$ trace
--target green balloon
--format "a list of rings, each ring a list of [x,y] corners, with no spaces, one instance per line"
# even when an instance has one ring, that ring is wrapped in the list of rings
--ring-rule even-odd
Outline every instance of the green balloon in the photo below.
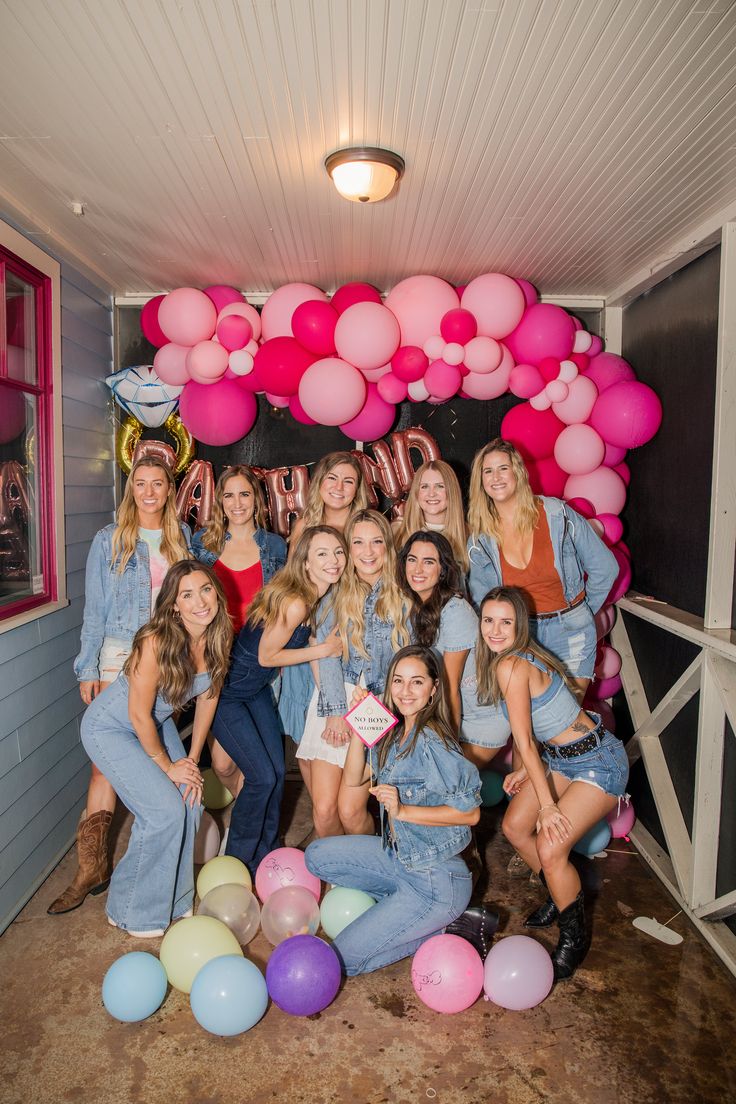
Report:
[[[360,890],[337,886],[330,890],[323,899],[320,910],[320,919],[322,928],[327,935],[333,939],[355,919],[376,903],[371,896]]]
[[[227,807],[233,800],[233,795],[222,784],[217,777],[212,769],[208,768],[203,773],[203,803],[206,809],[218,810]]]
[[[503,777],[495,771],[488,770],[480,771],[481,785],[481,802],[483,807],[491,807],[500,803],[504,796],[503,783]]]

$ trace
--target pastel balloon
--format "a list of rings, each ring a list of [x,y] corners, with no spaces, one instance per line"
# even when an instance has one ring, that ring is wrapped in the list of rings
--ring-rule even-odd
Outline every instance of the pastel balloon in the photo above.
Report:
[[[153,364],[154,369],[160,380],[170,385],[181,386],[187,383],[190,379],[187,363],[187,357],[190,347],[171,342],[158,349],[154,357]]]
[[[458,936],[447,934],[440,934],[427,939],[417,950],[412,961],[412,984],[421,1001],[434,1011],[451,1014],[465,1010],[475,1003],[483,988],[484,977],[483,964],[478,953],[472,945]]]
[[[223,922],[233,933],[241,946],[249,944],[258,932],[260,921],[260,909],[257,901],[248,885],[237,883],[224,883],[209,890],[197,907],[197,915],[211,916]]]
[[[219,342],[230,352],[244,348],[252,338],[252,326],[246,318],[238,315],[230,315],[223,318],[217,325],[216,333]]]
[[[253,372],[254,364],[254,356],[245,348],[232,351],[229,355],[228,362],[228,370],[225,375],[225,378],[240,378]]]
[[[304,853],[296,848],[284,847],[270,852],[260,863],[256,872],[256,891],[261,901],[265,903],[273,892],[284,887],[297,885],[309,890],[318,902],[320,896],[321,886],[320,880],[307,870],[304,858]]]
[[[172,290],[160,303],[158,311],[158,324],[168,339],[181,345],[191,346],[211,338],[215,330],[217,319],[217,311],[211,299],[202,291],[192,288],[185,287]]]
[[[204,783],[203,792],[203,803],[206,809],[221,809],[232,803],[233,797],[229,790],[222,784],[212,768],[207,768],[203,773],[203,779]]]
[[[262,335],[265,341],[280,336],[294,337],[291,321],[294,312],[302,303],[312,300],[327,302],[328,298],[324,292],[312,285],[297,282],[284,285],[273,292],[264,305],[261,314]]]
[[[340,425],[353,419],[359,414],[365,402],[367,394],[367,382],[357,367],[337,358],[325,358],[310,365],[303,374],[298,389],[299,401],[307,414],[322,425]]]
[[[248,321],[251,326],[253,340],[257,341],[261,335],[261,316],[255,307],[242,300],[242,297],[239,301],[229,303],[220,310],[217,319],[218,326],[224,318],[234,315],[241,317]],[[254,354],[256,350],[249,347],[249,351]]]
[[[435,334],[427,339],[424,344],[423,350],[430,362],[441,357],[445,346],[445,341],[440,334]]]
[[[163,346],[170,340],[159,325],[158,316],[159,306],[166,296],[162,294],[152,298],[142,308],[140,319],[141,329],[147,341],[158,349]]]
[[[257,414],[257,404],[254,396],[237,381],[224,379],[212,385],[204,385],[192,380],[184,386],[180,399],[179,411],[183,424],[197,440],[210,445],[228,445],[240,440],[249,432],[255,422]]]
[[[455,289],[447,282],[437,277],[429,275],[416,275],[403,280],[394,287],[385,300],[385,306],[393,312],[401,327],[401,345],[414,345],[422,348],[427,338],[440,332],[441,320],[447,312],[459,308],[459,300]]]
[[[557,417],[568,425],[583,423],[589,418],[598,397],[597,391],[594,383],[585,376],[578,375],[568,386],[567,396],[561,401],[553,401],[553,410]],[[548,393],[553,384],[549,384]]]
[[[548,383],[546,389],[546,395],[553,404],[561,405],[568,398],[569,390],[568,385],[558,378]]]
[[[334,939],[346,927],[375,904],[375,899],[363,891],[346,887],[334,886],[325,896],[320,907],[320,920],[323,931],[329,938]]]
[[[601,514],[598,520],[603,524],[605,540],[610,544],[615,544],[619,542],[623,535],[623,524],[620,518],[611,514]]]
[[[353,282],[340,286],[335,292],[331,301],[331,305],[339,315],[356,303],[369,302],[380,304],[382,300],[379,291],[372,285],[360,282]]]
[[[621,357],[615,354],[607,352],[600,352],[596,355],[589,349],[590,359],[586,374],[595,384],[600,394],[616,383],[636,379],[635,373],[630,364]]]
[[[200,865],[217,856],[221,840],[219,828],[213,817],[207,811],[203,810],[195,839],[194,852],[194,863]]]
[[[573,850],[582,855],[590,857],[606,849],[611,839],[611,827],[605,818],[598,822],[573,845]]]
[[[611,830],[611,836],[615,839],[628,837],[636,820],[636,816],[632,802],[624,798],[618,802],[618,807],[610,812],[606,818]]]
[[[538,394],[544,387],[544,380],[539,370],[536,366],[525,364],[515,365],[510,374],[509,389],[513,394],[521,398],[530,398]]]
[[[586,474],[601,466],[605,453],[605,446],[599,434],[587,424],[568,425],[562,432],[555,443],[554,457],[561,469],[570,474]]]
[[[423,378],[429,363],[427,356],[421,348],[410,345],[406,345],[399,348],[391,358],[392,373],[399,379],[409,384]]]
[[[289,405],[289,397],[278,395],[266,391],[265,395],[268,402],[274,407],[278,409],[286,409]]]
[[[294,336],[304,348],[321,357],[330,355],[336,352],[335,331],[339,315],[333,304],[318,300],[308,300],[297,307],[293,314],[291,323]]]
[[[168,982],[166,972],[159,960],[151,953],[137,951],[124,954],[111,965],[104,976],[102,988],[103,1004],[110,1015],[121,1022],[138,1022],[152,1015],[161,1005],[166,994]]]
[[[517,363],[539,364],[540,360],[548,356],[561,360],[568,359],[572,352],[575,330],[571,316],[560,307],[551,304],[535,303],[527,308],[515,330],[506,337],[505,341]]]
[[[626,485],[619,475],[612,469],[602,466],[590,473],[583,475],[571,475],[565,484],[564,497],[568,500],[577,497],[585,498],[593,504],[597,516],[604,513],[619,514],[623,508],[626,498]]]
[[[350,439],[356,441],[375,441],[388,433],[396,418],[396,409],[394,404],[385,400],[379,390],[380,380],[378,384],[368,382],[366,400],[361,410],[353,419],[340,425],[341,431]]]
[[[236,955],[242,957],[243,953],[236,938],[223,922],[208,916],[193,916],[179,921],[170,927],[164,936],[160,948],[160,961],[166,972],[170,985],[183,992],[189,993],[198,971],[208,962],[223,955]]]
[[[253,1027],[264,1015],[268,1006],[268,992],[266,982],[258,967],[252,962],[240,956],[226,955],[206,963],[198,972],[191,987],[190,1003],[193,1014],[199,1025],[211,1034],[223,1037],[230,1037],[241,1034]]]
[[[213,302],[218,313],[232,303],[244,303],[244,298],[242,293],[233,287],[228,285],[212,285],[205,288],[204,292]]]
[[[478,334],[498,339],[506,337],[518,326],[525,311],[526,303],[523,290],[513,278],[500,273],[486,273],[475,278],[468,284],[463,293],[463,308],[474,315],[478,324]]]
[[[314,355],[307,350],[294,337],[280,336],[265,341],[260,347],[254,359],[254,367],[260,386],[265,390],[279,396],[291,396],[298,392],[301,379],[308,368],[314,361]]]
[[[459,343],[462,347],[478,334],[478,323],[471,311],[463,308],[457,308],[447,312],[443,317],[440,324],[440,333],[445,341]]]
[[[319,926],[320,916],[320,908],[313,894],[307,889],[301,886],[287,886],[275,890],[264,903],[261,914],[261,925],[264,936],[274,947],[286,939],[298,935],[315,935]]]
[[[478,336],[469,341],[465,347],[464,363],[470,371],[482,374],[492,372],[498,368],[501,363],[503,355],[503,350],[499,342],[489,336]]]
[[[391,310],[381,304],[362,302],[348,307],[339,317],[334,333],[335,346],[339,357],[360,369],[372,369],[380,367],[390,361],[399,346],[401,335],[398,321]]]
[[[445,345],[440,359],[444,360],[448,364],[455,366],[462,364],[465,353],[463,346],[455,342],[450,342]]]
[[[198,342],[189,350],[186,360],[186,365],[191,379],[203,385],[209,385],[218,381],[225,373],[228,367],[229,354],[227,349],[222,345],[210,340]]]
[[[503,394],[507,391],[511,370],[511,365],[502,363],[495,371],[483,374],[471,371],[462,380],[463,391],[472,398],[486,400],[496,398]]]
[[[252,880],[247,867],[242,861],[233,856],[224,855],[214,857],[203,866],[197,878],[197,893],[201,901],[214,889],[223,884],[239,884],[251,890]]]
[[[529,401],[531,407],[538,411],[543,411],[551,408],[552,404],[552,400],[547,392],[546,386],[543,391],[531,397]]]
[[[529,461],[527,465],[531,486],[534,493],[556,497],[562,497],[568,475],[558,464],[553,456]]]
[[[422,379],[408,384],[408,398],[410,401],[417,402],[427,401],[430,397],[429,392]]]
[[[297,422],[307,425],[314,425],[318,424],[316,420],[310,417],[304,410],[299,400],[298,393],[289,397],[289,408],[290,412]]]
[[[447,363],[443,360],[435,360],[428,368],[424,377],[424,384],[432,397],[443,400],[451,398],[459,389],[463,377],[458,367]]]
[[[551,410],[535,411],[528,402],[516,405],[505,416],[501,424],[501,434],[504,439],[512,442],[525,458],[529,457],[541,459],[552,455],[555,443],[564,425]]]
[[[298,935],[283,941],[275,948],[268,961],[266,976],[269,995],[275,1004],[288,1014],[302,1016],[314,1015],[328,1006],[337,994],[341,979],[340,963],[334,950],[327,943],[313,935]]]
[[[522,1010],[532,1008],[541,1003],[550,992],[554,978],[553,965],[549,954],[542,944],[527,936],[517,935],[499,939],[491,948],[484,963],[484,984],[485,992],[490,1001],[508,1010]]]
[[[408,392],[408,384],[392,371],[391,371],[380,378],[377,384],[378,392],[385,402],[396,404],[405,400]]]
[[[590,417],[591,423],[606,441],[627,449],[641,446],[650,440],[656,433],[660,426],[662,418],[662,405],[656,393],[647,385],[636,380],[627,380],[608,387],[596,402]]]
[[[592,335],[582,328],[576,331],[573,346],[573,353],[586,353],[592,344]]]
[[[521,278],[515,278],[524,295],[526,305],[530,306],[535,303],[537,303],[539,298],[537,290],[529,281]]]
[[[560,362],[559,379],[568,384],[572,383],[579,374],[577,365],[571,360],[565,360]]]

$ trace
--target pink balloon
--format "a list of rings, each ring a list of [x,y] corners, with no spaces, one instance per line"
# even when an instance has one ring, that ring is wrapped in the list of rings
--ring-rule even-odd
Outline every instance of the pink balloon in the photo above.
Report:
[[[636,380],[627,380],[609,386],[597,400],[590,416],[591,423],[606,441],[627,449],[641,446],[650,440],[659,429],[662,418],[662,407],[659,398],[649,386]]]
[[[230,352],[243,349],[252,338],[252,327],[249,321],[241,316],[235,314],[224,317],[217,325],[216,334],[221,345]]]
[[[287,397],[297,393],[300,382],[306,370],[315,360],[314,355],[310,353],[293,337],[280,336],[267,340],[260,347],[254,359],[254,367],[258,377],[259,387],[278,395]]]
[[[524,293],[515,279],[500,273],[486,273],[475,278],[467,286],[463,294],[463,309],[472,312],[478,323],[478,334],[498,339],[504,338],[518,326],[524,314],[526,303]]]
[[[553,410],[557,417],[568,425],[578,424],[584,422],[589,418],[598,397],[597,391],[593,382],[585,376],[578,375],[569,385],[567,398],[560,402],[553,402]]]
[[[552,304],[537,303],[528,307],[516,328],[505,340],[517,363],[538,364],[541,359],[548,356],[561,360],[568,359],[572,351],[575,330],[571,316],[561,308]]]
[[[209,386],[192,381],[185,385],[180,397],[179,412],[185,426],[195,438],[205,444],[216,446],[232,444],[242,439],[252,428],[257,416],[257,403],[254,396],[237,381],[223,380]]]
[[[603,461],[606,466],[615,467],[623,460],[627,454],[627,450],[616,445],[606,442],[605,456]]]
[[[539,370],[536,366],[521,364],[514,367],[510,373],[509,387],[512,393],[521,398],[530,398],[538,394],[544,388],[544,381]]]
[[[614,606],[608,605],[604,605],[594,616],[594,620],[596,628],[596,637],[599,641],[609,634],[615,622],[616,616],[616,610]]]
[[[594,698],[588,701],[584,700],[583,707],[599,714],[606,730],[615,734],[616,725],[616,721],[614,713],[609,703],[604,700],[598,700]],[[586,691],[586,698],[588,697]]]
[[[623,535],[623,524],[620,518],[612,514],[601,514],[598,520],[602,523],[604,530],[604,536],[607,542],[611,544],[615,544],[619,542]]]
[[[309,351],[322,357],[333,354],[336,350],[335,341],[335,329],[339,315],[332,304],[316,300],[308,300],[297,307],[292,317],[291,323],[294,336]]]
[[[172,342],[161,347],[155,354],[153,365],[157,375],[164,383],[175,386],[180,386],[188,382],[190,377],[186,362],[190,347],[180,345]]]
[[[596,516],[604,513],[619,514],[623,508],[626,498],[626,485],[619,475],[610,468],[602,466],[592,472],[582,475],[571,475],[565,485],[564,497],[568,500],[578,497],[587,499],[594,505]]]
[[[632,578],[632,570],[631,561],[621,547],[614,545],[610,549],[617,561],[619,567],[619,571],[616,579],[606,600],[607,603],[612,604],[624,596],[630,587]]]
[[[429,363],[428,358],[422,349],[415,346],[407,345],[399,348],[391,358],[392,373],[399,379],[411,383],[423,378]]]
[[[462,379],[462,384],[464,392],[473,399],[487,400],[499,397],[507,391],[511,369],[511,363],[502,364],[493,372],[482,374],[472,371]]]
[[[161,329],[170,341],[183,345],[192,346],[202,341],[210,339],[214,333],[217,320],[217,312],[211,299],[203,292],[193,288],[186,287],[176,289],[165,296],[158,309],[158,322]]]
[[[254,359],[252,354],[246,349],[237,349],[229,354],[228,363],[228,368],[225,374],[225,378],[235,379],[239,379],[252,373],[254,364]]]
[[[22,392],[15,390],[3,385],[0,389],[0,444],[6,444],[18,438],[26,427],[26,409],[25,400]]]
[[[559,379],[555,379],[548,383],[546,387],[546,395],[550,401],[558,406],[562,405],[568,397],[569,391],[568,385],[563,381]]]
[[[439,333],[442,318],[447,312],[458,308],[459,300],[455,289],[445,281],[437,277],[429,275],[418,275],[407,278],[395,286],[386,298],[385,305],[396,317],[400,325],[402,345],[414,345],[422,348],[429,337]]]
[[[494,1003],[509,1010],[520,1010],[532,1008],[542,1002],[551,990],[554,977],[551,958],[542,944],[527,936],[515,935],[498,940],[491,948],[486,958],[484,968],[486,996]]]
[[[280,336],[294,337],[292,327],[292,317],[298,306],[307,301],[316,300],[327,303],[328,298],[324,292],[312,285],[296,282],[284,285],[273,292],[262,308],[261,317],[262,333],[265,341]]]
[[[445,400],[450,398],[457,393],[463,378],[458,366],[450,365],[440,359],[433,362],[428,368],[424,377],[424,383],[432,397],[438,399]]]
[[[205,385],[212,384],[218,381],[227,372],[229,357],[228,350],[220,344],[209,340],[199,342],[189,350],[186,359],[186,366],[192,380]]]
[[[391,362],[374,369],[362,369],[362,373],[367,381],[377,383],[385,375],[391,372]]]
[[[585,374],[595,383],[599,393],[602,393],[611,386],[622,381],[632,380],[636,378],[633,368],[621,357],[615,354],[607,352],[600,352],[595,356],[590,349],[587,354],[591,358]]]
[[[281,396],[266,392],[265,396],[268,402],[274,407],[281,409],[285,409],[289,407],[290,400],[288,396]]]
[[[394,372],[389,372],[380,379],[377,384],[378,394],[388,403],[396,404],[402,402],[406,399],[408,391],[408,387],[406,382],[398,377]]]
[[[624,461],[622,463],[615,465],[614,469],[624,482],[626,486],[629,486],[631,476],[629,466]]]
[[[603,644],[601,659],[596,663],[595,670],[595,677],[602,680],[616,677],[619,673],[621,669],[622,663],[621,657],[617,650],[610,645]]]
[[[385,365],[397,351],[401,337],[399,324],[391,310],[381,304],[362,302],[348,307],[339,317],[334,333],[335,344],[339,357],[361,369],[374,369]]]
[[[218,326],[224,318],[234,315],[239,316],[247,320],[251,326],[252,330],[252,338],[256,341],[261,337],[261,317],[256,308],[246,302],[241,300],[227,305],[219,312],[217,319]]]
[[[465,351],[463,345],[456,342],[450,342],[445,345],[440,358],[448,364],[455,366],[459,366],[463,363]]]
[[[555,444],[554,453],[555,460],[564,471],[570,474],[587,474],[601,465],[605,454],[605,446],[599,434],[587,424],[568,425],[559,436]]]
[[[555,442],[564,425],[551,410],[535,411],[528,402],[519,404],[511,409],[505,416],[501,425],[501,434],[503,438],[512,442],[525,458],[541,459],[550,456],[553,452]]]
[[[257,894],[263,904],[276,890],[290,886],[300,886],[309,890],[318,902],[320,897],[321,881],[307,870],[303,852],[294,847],[282,847],[274,850],[262,859],[256,871],[255,884]]]
[[[203,864],[217,856],[221,840],[220,833],[217,823],[207,810],[203,810],[199,827],[195,838],[193,859],[196,864]]]
[[[544,356],[540,361],[538,367],[540,373],[545,382],[550,382],[559,378],[561,365],[560,360],[549,356]]]
[[[578,513],[587,519],[595,517],[595,509],[590,501],[581,497],[569,499],[568,504]]]
[[[590,360],[587,354],[579,353],[573,353],[568,359],[575,364],[579,372],[586,372],[589,366]]]
[[[535,494],[541,494],[553,497],[562,497],[567,477],[567,473],[559,466],[553,457],[530,461],[527,465],[532,489]]]
[[[418,402],[428,401],[430,398],[429,392],[424,384],[423,380],[418,380],[408,384],[407,391],[407,397],[409,401]]]
[[[326,358],[312,363],[301,378],[298,391],[300,403],[307,414],[323,425],[341,425],[357,416],[365,403],[368,384],[359,370],[352,365],[338,358]]]
[[[463,308],[457,308],[446,313],[441,320],[440,333],[446,342],[456,342],[463,346],[477,335],[478,329],[476,318],[470,311]]]
[[[519,278],[515,278],[517,283],[521,289],[524,296],[526,305],[530,306],[538,302],[538,298],[539,298],[537,290],[530,282],[525,279]]]
[[[594,680],[588,688],[588,692],[595,701],[602,701],[605,699],[614,697],[622,688],[622,679],[618,675],[610,679],[600,680]]]
[[[232,303],[244,303],[244,298],[242,293],[233,287],[228,285],[212,285],[204,289],[204,293],[212,300],[218,313]]]
[[[607,815],[606,819],[611,829],[611,835],[613,839],[627,838],[631,831],[636,820],[633,804],[630,800],[622,799],[618,804],[616,808]]]
[[[306,425],[314,425],[318,424],[315,420],[309,417],[303,409],[300,402],[297,393],[289,398],[289,408],[290,412],[296,421]]]
[[[428,939],[420,945],[413,958],[411,973],[413,986],[421,1001],[434,1011],[453,1014],[469,1008],[478,998],[483,988],[484,980],[484,968],[479,954],[471,944],[458,936],[450,934],[439,934]]]
[[[379,291],[370,284],[358,282],[352,282],[341,286],[335,292],[331,301],[331,305],[339,315],[351,306],[360,302],[370,302],[381,304],[382,300]]]
[[[469,341],[465,348],[464,362],[469,371],[482,374],[492,372],[498,368],[502,361],[503,355],[503,346],[493,338],[485,336],[478,336]]]
[[[600,354],[603,349],[603,343],[601,338],[596,335],[592,335],[592,342],[587,352],[587,354],[591,359]]]
[[[340,425],[340,429],[345,435],[353,440],[367,442],[374,441],[382,437],[389,432],[396,418],[396,409],[394,404],[388,402],[381,396],[377,384],[369,382],[366,400],[362,408],[356,417],[347,422]]]
[[[158,295],[148,301],[142,309],[140,320],[141,329],[147,341],[157,348],[164,346],[169,340],[160,327],[158,319],[159,308],[165,297],[164,295]]]

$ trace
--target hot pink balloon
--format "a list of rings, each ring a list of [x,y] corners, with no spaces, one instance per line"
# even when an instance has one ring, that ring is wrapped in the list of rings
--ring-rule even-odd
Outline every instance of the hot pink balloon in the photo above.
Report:
[[[222,380],[210,386],[191,381],[185,385],[180,397],[179,412],[185,426],[198,441],[213,446],[229,445],[241,440],[251,429],[257,417],[257,403],[254,396],[236,381]]]
[[[579,424],[586,421],[590,416],[598,397],[597,389],[592,381],[584,376],[578,375],[568,386],[568,395],[562,402],[553,402],[553,410],[557,417],[568,425]]]
[[[428,939],[420,945],[413,958],[411,972],[413,986],[421,1001],[434,1011],[450,1014],[460,1012],[470,1007],[477,999],[483,989],[484,979],[484,968],[479,954],[471,944],[458,936],[450,934],[439,934]]]
[[[338,319],[338,313],[332,304],[317,300],[309,300],[299,305],[293,313],[291,323],[294,336],[307,350],[322,357],[333,354],[336,350],[335,341],[335,329]]]
[[[623,524],[620,518],[611,514],[601,514],[598,520],[602,523],[604,530],[604,536],[607,542],[611,544],[615,544],[619,542],[623,535]]]
[[[395,286],[386,298],[385,305],[396,317],[400,325],[402,345],[413,345],[423,348],[425,341],[431,336],[439,333],[441,321],[447,311],[459,308],[459,300],[455,289],[445,281],[437,277],[429,275],[418,275],[407,278]]]
[[[543,1001],[550,991],[554,980],[553,965],[549,954],[542,944],[527,936],[517,935],[499,939],[491,948],[484,963],[485,992],[489,1000],[501,1007],[511,1010],[522,1010],[534,1007]]]
[[[609,467],[615,467],[623,461],[627,454],[627,449],[606,442],[606,446],[604,460],[604,464]]]
[[[379,292],[373,285],[360,282],[352,282],[341,286],[335,292],[331,301],[331,305],[339,315],[351,306],[360,302],[371,302],[379,304],[383,301]]]
[[[186,366],[192,380],[205,385],[212,384],[219,380],[224,375],[228,368],[229,354],[227,349],[216,342],[208,340],[199,342],[189,350],[186,359]]]
[[[204,289],[204,293],[211,299],[218,313],[232,303],[244,303],[244,298],[242,293],[232,286],[226,285],[212,285]]]
[[[562,497],[566,481],[568,477],[566,472],[559,466],[553,457],[549,457],[538,460],[530,461],[527,465],[531,486],[534,493],[555,497]]]
[[[247,320],[251,326],[252,332],[252,338],[256,341],[261,337],[261,317],[256,308],[241,299],[240,301],[231,303],[227,305],[219,312],[217,320],[218,326],[223,319],[232,315],[237,315]]]
[[[521,364],[514,367],[510,373],[509,388],[513,394],[521,398],[530,398],[538,394],[544,388],[544,380],[536,366]]]
[[[396,410],[395,405],[384,400],[379,392],[377,384],[369,383],[366,400],[362,408],[356,417],[349,421],[340,425],[341,431],[352,440],[368,442],[377,440],[389,432],[396,418]]]
[[[589,349],[588,354],[590,359],[586,374],[595,384],[600,394],[614,384],[636,378],[635,373],[630,364],[621,357],[615,354],[607,352],[600,352],[595,356]]]
[[[458,392],[463,377],[458,367],[446,363],[440,359],[429,365],[424,377],[424,382],[431,396],[437,399],[445,400],[450,398]]]
[[[217,325],[216,332],[218,340],[222,346],[230,352],[243,349],[252,338],[252,327],[249,321],[241,316],[235,314],[224,317]]]
[[[381,304],[362,302],[348,308],[339,316],[334,334],[335,344],[339,357],[361,369],[376,369],[389,362],[398,349],[401,336],[399,324],[391,310]]]
[[[616,649],[609,645],[603,645],[601,659],[596,663],[595,670],[595,677],[598,679],[608,679],[616,677],[620,672],[622,664],[621,656]]]
[[[478,334],[498,339],[504,338],[518,326],[524,313],[526,305],[524,293],[515,279],[500,273],[486,273],[475,278],[467,286],[463,294],[463,309],[472,312],[478,323]]]
[[[446,313],[441,320],[440,333],[446,342],[456,342],[463,346],[476,336],[478,331],[478,326],[476,318],[470,311],[463,308],[457,308]]]
[[[555,443],[554,456],[560,467],[569,474],[587,474],[601,465],[605,454],[605,446],[599,434],[589,425],[568,425],[562,432]]]
[[[321,890],[321,881],[307,870],[303,852],[294,847],[282,847],[274,850],[262,859],[256,871],[255,886],[257,894],[263,904],[278,889],[290,886],[301,886],[311,892],[318,902]]]
[[[163,346],[170,340],[159,326],[158,315],[159,308],[165,297],[164,295],[158,295],[148,301],[142,309],[140,319],[141,329],[147,341],[158,349]]]
[[[323,425],[340,425],[350,421],[358,415],[365,402],[368,384],[359,370],[352,365],[338,358],[324,358],[308,367],[300,382],[298,391],[300,403],[307,414]]]
[[[169,385],[180,386],[188,382],[190,377],[187,365],[187,355],[190,350],[188,346],[183,346],[172,342],[160,347],[154,357],[153,366],[160,380]]]
[[[267,340],[260,347],[254,359],[254,365],[260,385],[264,389],[277,395],[290,396],[297,393],[301,379],[309,366],[314,362],[315,358],[293,337],[280,336]]]
[[[185,287],[176,289],[166,295],[159,306],[158,321],[160,328],[170,341],[183,345],[192,346],[200,342],[211,338],[215,330],[217,319],[217,312],[211,299],[202,291],[192,288]]]
[[[429,363],[428,357],[421,348],[410,345],[399,347],[391,359],[392,372],[395,376],[408,384],[423,378]]]
[[[402,402],[407,398],[408,386],[406,382],[398,377],[394,372],[389,372],[380,379],[377,384],[378,394],[388,403],[396,404]]]
[[[596,701],[602,701],[605,699],[614,697],[622,688],[622,681],[620,675],[610,679],[600,680],[594,680],[590,685],[588,689],[591,697]]]
[[[578,513],[587,519],[595,517],[595,509],[590,501],[581,497],[577,497],[572,499],[568,500],[568,504]]]
[[[624,482],[626,486],[629,486],[631,477],[630,469],[627,463],[623,462],[616,465],[613,470],[619,475]]]
[[[603,349],[603,342],[601,338],[596,335],[592,335],[592,341],[591,345],[587,351],[587,355],[591,358],[593,358],[601,353]]]
[[[606,818],[611,829],[611,836],[615,839],[624,838],[628,837],[634,825],[636,818],[633,803],[629,800],[622,799],[618,804],[616,808],[609,813]]]
[[[616,610],[614,606],[608,605],[604,605],[594,616],[594,620],[596,628],[596,637],[599,641],[609,634],[615,622],[616,616]]]
[[[608,387],[598,399],[590,416],[590,422],[606,441],[627,449],[641,446],[650,440],[656,433],[660,426],[662,418],[662,405],[657,395],[649,386],[636,380],[627,380]]]
[[[571,475],[565,485],[564,497],[568,500],[578,497],[587,499],[594,505],[597,516],[604,513],[619,514],[623,508],[626,498],[626,485],[619,475],[610,468],[602,466],[592,472],[584,475]]]
[[[527,308],[519,324],[513,332],[506,337],[505,341],[517,363],[525,363],[538,364],[542,358],[549,356],[562,360],[569,358],[572,351],[575,330],[571,316],[560,307],[550,304],[537,303]]]
[[[289,408],[290,412],[296,421],[306,425],[314,425],[318,424],[314,419],[309,417],[303,409],[300,402],[297,393],[289,398]]]
[[[632,578],[632,570],[631,561],[623,550],[618,546],[613,545],[610,549],[617,561],[619,568],[619,572],[616,579],[606,600],[607,603],[613,604],[626,594],[630,587]]]
[[[530,306],[538,302],[539,296],[536,288],[528,281],[522,278],[515,278],[517,283],[521,289],[524,296],[526,305]]]
[[[462,379],[462,385],[464,392],[473,399],[487,400],[499,397],[507,391],[512,365],[503,363],[493,372],[482,374],[472,371]]]
[[[302,303],[312,300],[327,302],[328,297],[322,290],[312,285],[297,282],[284,285],[273,292],[263,307],[261,314],[262,333],[265,341],[280,336],[294,337],[291,323],[294,312]]]
[[[489,336],[478,336],[469,341],[465,347],[464,362],[469,371],[481,374],[493,372],[498,368],[502,361],[503,355],[503,348],[499,342]]]
[[[504,439],[511,441],[524,456],[539,459],[548,457],[553,453],[555,441],[565,425],[550,410],[536,411],[526,403],[521,403],[511,409],[505,416],[501,425],[501,434]]]

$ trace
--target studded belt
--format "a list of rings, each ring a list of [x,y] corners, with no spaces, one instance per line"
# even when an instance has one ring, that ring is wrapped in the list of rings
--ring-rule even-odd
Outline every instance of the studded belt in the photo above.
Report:
[[[600,722],[595,728],[582,738],[564,745],[558,745],[550,743],[543,743],[544,751],[551,756],[557,758],[570,759],[588,752],[601,745],[603,737]]]

